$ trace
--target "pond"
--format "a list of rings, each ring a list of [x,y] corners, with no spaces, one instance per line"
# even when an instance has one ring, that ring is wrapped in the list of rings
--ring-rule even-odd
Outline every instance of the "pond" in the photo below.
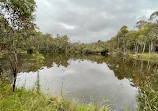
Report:
[[[35,67],[30,65],[32,62],[30,58],[32,58],[30,54],[26,56],[21,58],[19,65],[21,70],[17,77],[16,87],[24,87],[28,89],[35,89],[40,91],[51,96],[60,96],[61,94],[67,99],[71,99],[76,98],[79,104],[85,103],[86,104],[94,102],[99,106],[103,105],[104,98],[106,97],[106,101],[112,110],[116,110],[121,111],[125,109],[133,111],[137,109],[138,105],[137,98],[138,93],[138,89],[144,86],[144,81],[151,80],[153,85],[153,89],[157,87],[156,84],[158,83],[157,74],[157,64],[154,63],[122,58],[106,57],[98,55],[80,55],[75,56],[57,55],[50,55],[46,54],[48,55],[44,55],[46,59],[44,64],[39,71]]]

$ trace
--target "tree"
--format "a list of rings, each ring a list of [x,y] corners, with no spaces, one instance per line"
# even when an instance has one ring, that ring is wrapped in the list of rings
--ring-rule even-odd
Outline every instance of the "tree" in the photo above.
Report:
[[[138,30],[144,29],[149,23],[143,20],[141,20],[136,23],[136,28],[138,28]]]
[[[1,0],[0,3],[0,7],[2,11],[1,12],[2,18],[3,18],[5,22],[5,26],[8,26],[6,27],[5,28],[6,32],[5,35],[5,39],[6,37],[8,41],[6,42],[10,45],[7,46],[8,54],[8,59],[10,62],[12,70],[12,73],[14,77],[13,90],[14,92],[15,90],[15,86],[16,78],[18,71],[18,65],[17,67],[18,61],[18,55],[19,49],[18,51],[19,46],[19,42],[20,44],[24,38],[27,37],[27,33],[31,32],[34,28],[35,24],[33,23],[34,21],[34,16],[33,14],[35,10],[36,6],[36,4],[34,0]]]
[[[156,12],[152,13],[149,19],[149,20],[154,22],[158,22],[158,11],[154,11]]]

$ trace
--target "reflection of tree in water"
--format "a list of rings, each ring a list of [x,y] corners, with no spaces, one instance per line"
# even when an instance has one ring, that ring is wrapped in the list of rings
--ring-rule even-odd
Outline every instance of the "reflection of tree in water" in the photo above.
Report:
[[[43,56],[45,57],[45,61],[44,65],[49,68],[52,67],[52,64],[55,63],[59,66],[61,65],[65,67],[67,67],[69,65],[68,62],[68,60],[72,57],[68,56],[67,56],[60,54],[56,55],[48,54]]]
[[[7,59],[4,58],[2,59],[0,59],[0,66],[1,72],[0,70],[1,74],[1,79],[2,77],[3,81],[7,81],[12,84],[13,79],[13,75],[11,75],[11,70],[9,62],[5,60]]]
[[[110,57],[106,57],[94,55],[92,56],[84,56],[83,59],[87,59],[98,63],[99,64],[106,63],[110,70],[112,70],[117,78],[120,79],[120,80],[125,78],[131,80],[135,85],[136,86],[144,86],[145,84],[144,80],[145,81],[150,81],[152,85],[153,83],[153,88],[156,88],[158,83],[158,74],[157,70],[158,68],[158,64],[156,63],[149,62],[136,60],[130,59],[120,58]]]
[[[70,64],[67,62],[71,59],[78,60],[76,59],[85,60],[91,60],[92,62],[96,62],[99,64],[106,63],[110,70],[114,71],[115,76],[119,79],[123,79],[126,78],[131,80],[134,84],[139,86],[144,84],[144,81],[148,81],[150,80],[153,85],[154,85],[158,84],[158,77],[157,70],[158,66],[156,63],[141,61],[129,59],[123,59],[108,57],[101,56],[95,55],[65,55],[59,54],[61,55],[56,55],[46,54],[45,56],[44,54],[45,60],[45,61],[43,65],[40,67],[48,67],[48,68],[52,67],[52,64],[55,63],[59,66],[61,65],[65,67],[66,67]],[[36,72],[37,70],[36,66],[31,65],[34,61],[30,60],[33,58],[32,55],[28,55],[22,56],[19,57],[19,61],[18,65],[19,69],[19,72],[29,72],[31,71]],[[2,60],[0,63],[3,70],[4,76],[8,78],[9,79],[13,78],[9,76],[10,71],[10,67],[7,62],[8,61]]]
[[[56,55],[46,54],[42,56],[46,57],[45,58],[45,61],[43,65],[40,67],[48,67],[48,68],[52,67],[53,63],[57,64],[58,66],[62,65],[62,66],[66,67],[70,64],[69,63],[68,61],[71,59],[76,60],[80,59],[81,60],[89,60],[93,62],[95,62],[99,64],[106,63],[110,70],[112,70],[117,78],[121,80],[122,79],[126,78],[133,82],[134,86],[137,86],[142,89],[150,82],[151,84],[151,88],[155,90],[157,90],[158,79],[158,75],[157,71],[158,67],[158,64],[155,63],[142,61],[130,59],[117,58],[111,57],[107,57],[95,55],[61,55],[63,54]],[[28,55],[22,56],[19,57],[19,62],[18,64],[19,72],[29,72],[31,71],[36,72],[38,71],[36,67],[37,66],[32,66],[33,62],[31,59],[33,58],[32,55]],[[13,78],[11,74],[10,66],[8,65],[9,63],[4,59],[0,61],[2,72],[3,70],[3,76],[11,82],[13,82]],[[40,87],[39,74],[37,74],[37,80],[36,84],[37,86],[37,90],[40,90]],[[146,81],[148,82],[143,82]]]
[[[39,73],[38,69],[39,70],[41,68],[37,69],[38,68],[34,65],[31,64],[34,64],[33,57],[31,54],[26,54],[28,55],[19,55],[18,70],[20,72],[38,72],[37,77],[37,83],[36,81],[37,90],[41,89],[40,88]],[[43,56],[46,58],[44,64],[43,64],[39,67],[52,67],[52,64],[55,63],[59,66],[61,65],[66,67],[70,64],[68,64],[68,60],[70,59],[70,56],[58,55],[52,55],[48,54]],[[0,60],[0,70],[1,74],[0,77],[3,78],[5,79],[3,80],[10,82],[8,83],[13,84],[13,87],[15,87],[16,81],[15,82],[16,78],[17,77],[14,77],[11,73],[10,63],[9,63],[7,59],[4,58]]]
[[[148,61],[149,62],[135,60],[129,59],[122,59],[107,57],[109,58],[104,58],[104,62],[106,62],[109,68],[114,71],[115,76],[119,79],[122,79],[126,78],[130,80],[134,83],[134,86],[138,86],[139,91],[138,92],[137,98],[138,104],[138,110],[141,111],[156,111],[158,107],[158,86],[157,88],[158,80],[158,74],[157,70],[158,66],[157,63],[153,63]],[[101,60],[99,59],[99,61],[103,61]]]
[[[144,86],[145,84],[144,80],[145,81],[151,81],[151,84],[153,84],[153,88],[154,88],[158,87],[155,85],[158,83],[158,77],[157,79],[155,78],[157,75],[157,68],[158,68],[157,64],[153,63],[146,62],[144,61],[130,60],[114,59],[116,60],[112,59],[110,59],[108,60],[110,64],[108,64],[109,68],[114,71],[116,77],[118,77],[120,79],[126,78],[132,80],[133,83],[138,86]],[[157,81],[155,81],[156,79]],[[114,65],[111,65],[112,64]]]

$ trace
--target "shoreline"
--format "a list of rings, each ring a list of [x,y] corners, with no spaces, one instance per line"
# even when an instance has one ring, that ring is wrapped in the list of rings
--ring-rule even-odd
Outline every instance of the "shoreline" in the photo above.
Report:
[[[124,55],[130,58],[134,58],[133,59],[146,61],[158,63],[158,54],[156,53],[145,53],[143,54],[140,53],[136,54],[126,54]]]

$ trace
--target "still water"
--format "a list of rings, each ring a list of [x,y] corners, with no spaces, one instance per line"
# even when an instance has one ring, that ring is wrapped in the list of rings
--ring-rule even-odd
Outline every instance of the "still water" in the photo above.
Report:
[[[106,97],[107,104],[109,105],[112,110],[116,110],[121,111],[125,109],[135,111],[138,105],[137,100],[138,88],[143,86],[144,81],[150,79],[155,86],[152,88],[157,87],[156,84],[158,79],[155,79],[158,75],[154,73],[157,71],[157,65],[152,63],[148,62],[133,60],[118,58],[106,57],[94,55],[88,56],[76,56],[70,57],[72,56],[58,55],[57,56],[51,55],[45,55],[46,61],[45,59],[45,63],[38,72],[33,66],[28,68],[28,64],[31,62],[30,57],[22,58],[20,66],[23,67],[21,71],[18,75],[16,85],[18,87],[25,87],[28,89],[37,89],[51,96],[58,96],[62,93],[64,97],[69,99],[76,98],[79,102],[79,104],[85,103],[96,102],[99,106],[103,105],[104,98]],[[153,75],[154,80],[152,80]]]

